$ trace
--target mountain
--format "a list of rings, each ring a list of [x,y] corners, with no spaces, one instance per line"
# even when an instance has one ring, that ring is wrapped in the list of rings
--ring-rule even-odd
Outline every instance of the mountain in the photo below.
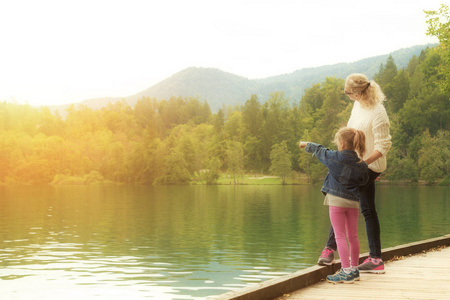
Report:
[[[124,98],[133,107],[140,98],[149,97],[160,100],[169,99],[173,97],[194,97],[201,101],[207,101],[214,113],[224,106],[242,104],[249,99],[252,94],[256,94],[262,104],[269,98],[271,93],[282,91],[292,101],[300,101],[305,89],[314,84],[324,81],[326,77],[346,78],[350,73],[364,73],[371,79],[379,70],[381,65],[385,63],[391,54],[398,69],[405,68],[410,60],[414,55],[419,56],[421,51],[429,47],[435,47],[435,44],[428,44],[403,49],[387,54],[369,58],[350,63],[342,63],[298,70],[291,73],[260,79],[250,79],[216,69],[191,67],[181,71],[139,93],[123,98],[103,98],[86,100],[80,103],[94,109],[97,109]],[[53,111],[57,110],[62,111],[69,105],[49,107]]]
[[[194,97],[202,101],[206,100],[213,111],[217,111],[223,104],[232,105],[242,103],[249,99],[251,95],[256,93],[258,88],[258,83],[254,80],[250,80],[246,78],[219,70],[220,69],[191,67],[177,73],[155,85],[133,96],[125,98],[132,106],[139,99],[143,97],[152,97],[158,99],[168,99],[173,96]]]

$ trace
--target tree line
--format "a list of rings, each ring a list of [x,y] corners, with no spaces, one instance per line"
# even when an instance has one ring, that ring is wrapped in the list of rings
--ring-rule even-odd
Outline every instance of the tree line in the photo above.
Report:
[[[298,140],[310,140],[330,147],[335,132],[348,121],[353,104],[343,92],[344,79],[331,77],[306,89],[301,99],[287,99],[282,92],[273,92],[267,101],[262,104],[254,94],[242,105],[221,108],[217,113],[212,113],[207,102],[192,98],[175,97],[165,100],[144,97],[132,108],[123,100],[97,110],[82,106],[71,106],[63,117],[57,113],[52,114],[47,107],[39,108],[0,101],[0,182],[6,184],[85,184],[109,182],[133,184],[187,184],[191,182],[214,184],[225,171],[237,184],[245,173],[270,173],[281,177],[283,181],[294,172],[304,172],[312,182],[320,180],[326,173],[326,168],[309,156],[300,154]],[[447,185],[450,181],[450,90],[448,84],[449,56],[448,27],[439,20],[432,23],[436,16],[448,16],[448,6],[442,5],[440,12],[427,12],[429,19],[429,34],[439,37],[440,45],[411,58],[406,68],[398,69],[391,56],[380,68],[374,79],[379,83],[388,98],[385,104],[390,119],[393,146],[388,154],[388,168],[383,177],[392,180],[439,182]]]

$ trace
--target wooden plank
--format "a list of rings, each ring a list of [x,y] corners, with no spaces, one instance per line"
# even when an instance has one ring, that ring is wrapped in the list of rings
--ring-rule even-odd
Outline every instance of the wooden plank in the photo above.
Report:
[[[404,258],[406,259],[387,262],[386,267],[387,272],[384,274],[373,274],[361,273],[361,280],[351,284],[333,284],[323,281],[295,292],[276,299],[281,300],[295,300],[304,299],[308,300],[329,299],[419,299],[450,299],[450,246],[436,251],[432,251]]]
[[[252,300],[256,299],[260,300],[289,299],[287,298],[277,298],[284,294],[290,294],[294,295],[303,288],[310,287],[324,279],[326,275],[331,274],[340,268],[340,260],[330,266],[315,266],[290,274],[269,280],[254,285],[231,291],[221,295],[207,297],[207,299],[224,300]],[[441,263],[438,258],[436,261],[427,257],[424,261],[412,262],[407,258],[409,263],[403,265],[403,270],[401,260],[398,261],[400,265],[397,275],[385,279],[365,277],[366,285],[370,284],[371,287],[364,287],[368,289],[375,287],[384,291],[386,290],[385,286],[394,283],[398,290],[400,286],[409,286],[411,281],[416,280],[425,281],[428,277],[435,281],[443,281],[447,284],[448,275],[450,267],[446,266],[442,272],[441,267]],[[382,255],[384,260],[389,260],[400,256],[421,253],[435,247],[446,247],[450,245],[450,233],[443,236],[422,241],[401,245],[394,247],[382,249]],[[423,273],[422,267],[425,260],[433,270],[433,274]],[[368,257],[368,253],[363,253],[359,255],[361,261]],[[359,293],[366,296],[364,290],[360,289]],[[374,275],[382,278],[386,278],[387,275]],[[332,285],[329,283],[323,282],[319,284]],[[396,278],[404,278],[402,281]],[[404,283],[405,279],[409,282]]]

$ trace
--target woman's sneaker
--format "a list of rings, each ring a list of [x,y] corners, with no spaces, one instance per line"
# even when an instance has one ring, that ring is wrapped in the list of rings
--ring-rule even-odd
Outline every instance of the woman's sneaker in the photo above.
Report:
[[[331,249],[327,247],[325,247],[320,256],[317,263],[319,265],[331,265],[334,261],[334,250]]]
[[[340,283],[354,283],[354,279],[353,272],[348,273],[347,275],[343,269],[339,269],[334,275],[328,275],[326,279],[327,279],[327,281],[335,284]]]
[[[385,273],[384,262],[380,259],[375,259],[368,257],[364,262],[358,266],[358,270],[363,273],[372,273],[383,274]]]

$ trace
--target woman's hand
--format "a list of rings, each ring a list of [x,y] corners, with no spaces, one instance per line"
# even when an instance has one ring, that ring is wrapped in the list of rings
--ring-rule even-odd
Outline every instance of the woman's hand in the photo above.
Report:
[[[301,141],[299,142],[299,146],[302,150],[303,149],[307,146],[308,142]]]

